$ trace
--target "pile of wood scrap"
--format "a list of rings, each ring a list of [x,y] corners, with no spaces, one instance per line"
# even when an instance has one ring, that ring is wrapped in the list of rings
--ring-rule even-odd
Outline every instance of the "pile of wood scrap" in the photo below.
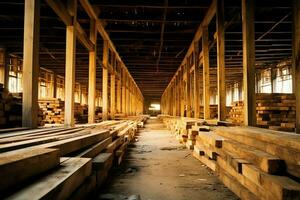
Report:
[[[256,107],[257,113],[257,123],[259,127],[273,129],[271,130],[289,131],[293,132],[295,129],[296,111],[295,104],[296,106],[295,98],[294,94],[256,94],[257,109]]]
[[[96,124],[92,124],[70,128],[62,127],[48,128],[44,128],[29,130],[16,129],[16,131],[2,132],[0,136],[0,194],[3,199],[86,199],[98,188],[103,184],[109,173],[110,169],[114,163],[120,164],[124,156],[127,146],[133,139],[138,127],[137,126],[138,120],[121,120],[117,121],[106,121]],[[139,116],[135,119],[142,119]]]

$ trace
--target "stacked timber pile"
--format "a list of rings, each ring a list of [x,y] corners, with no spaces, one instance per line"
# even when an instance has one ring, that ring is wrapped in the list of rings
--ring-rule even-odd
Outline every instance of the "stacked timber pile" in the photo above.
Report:
[[[229,117],[233,123],[237,124],[239,125],[244,123],[244,105],[243,101],[237,101],[232,103],[232,108],[229,113]]]
[[[64,124],[64,103],[65,102],[60,99],[52,98],[43,98],[38,100],[39,105],[42,111],[45,118],[44,120],[45,124]],[[75,122],[78,123],[86,123],[87,121],[87,115],[88,109],[86,105],[82,105],[79,103],[74,103],[74,110]]]
[[[294,131],[295,129],[296,110],[295,107],[296,103],[295,100],[295,96],[292,94],[257,94],[256,98],[257,106],[256,111],[257,109],[257,124],[259,127],[273,129],[273,130],[290,131]]]
[[[196,138],[196,143],[193,154],[194,156],[211,169],[216,172],[222,182],[238,196],[242,199],[270,199],[274,200],[293,199],[300,199],[300,185],[299,181],[300,175],[300,136],[276,131],[260,129],[261,128],[233,127],[228,128],[220,127],[211,132],[206,132],[200,131]]]
[[[18,127],[22,126],[22,97],[17,97],[8,92],[8,90],[3,88],[3,84],[0,84],[0,128],[9,128]],[[44,117],[40,110],[39,109],[38,118],[38,124],[40,125],[44,125]]]
[[[107,121],[97,124],[88,125],[74,128],[66,128],[62,127],[37,129],[31,130],[20,130],[7,133],[2,133],[0,137],[0,190],[1,198],[6,199],[88,199],[91,194],[103,184],[114,162],[120,164],[127,146],[134,137],[137,127],[138,120],[132,121],[122,121]]]
[[[276,94],[278,93],[268,94],[262,93],[256,95],[256,103],[257,105],[256,110],[257,122],[257,126],[261,128],[266,128],[274,130],[294,132],[295,128],[296,111],[295,106],[295,96],[292,94]],[[243,116],[244,118],[243,111],[243,104],[242,100],[237,102],[234,102],[232,108],[230,112],[230,119],[233,123],[238,124],[243,124]]]

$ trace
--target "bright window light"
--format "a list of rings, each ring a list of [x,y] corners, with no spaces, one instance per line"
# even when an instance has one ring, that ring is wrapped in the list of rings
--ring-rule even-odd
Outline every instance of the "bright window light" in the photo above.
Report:
[[[153,110],[158,111],[160,110],[160,104],[151,104],[149,108],[149,110]]]

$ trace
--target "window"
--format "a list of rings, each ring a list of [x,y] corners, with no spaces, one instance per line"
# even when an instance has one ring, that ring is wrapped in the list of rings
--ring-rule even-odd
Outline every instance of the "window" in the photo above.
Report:
[[[275,84],[275,92],[278,93],[292,93],[292,76],[289,68],[287,67],[283,67],[285,68],[278,68],[276,71],[276,79],[274,80]]]
[[[261,72],[261,76],[260,91],[262,93],[270,93],[272,92],[271,75],[271,68],[267,69],[266,69]]]
[[[9,92],[15,93],[18,93],[23,91],[22,82],[22,67],[20,64],[18,59],[16,58],[10,58],[9,63],[9,84],[8,82],[9,88],[8,86]]]

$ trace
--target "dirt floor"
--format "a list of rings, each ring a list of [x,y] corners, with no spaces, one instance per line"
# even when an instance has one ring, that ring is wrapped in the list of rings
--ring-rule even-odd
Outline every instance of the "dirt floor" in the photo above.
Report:
[[[122,165],[118,168],[113,169],[110,178],[105,185],[105,188],[99,194],[98,199],[105,200],[141,199],[146,200],[234,200],[238,199],[232,192],[221,183],[213,172],[191,156],[191,151],[184,148],[157,118],[152,118],[147,121],[144,129],[140,129],[136,142],[128,147],[127,155]]]

